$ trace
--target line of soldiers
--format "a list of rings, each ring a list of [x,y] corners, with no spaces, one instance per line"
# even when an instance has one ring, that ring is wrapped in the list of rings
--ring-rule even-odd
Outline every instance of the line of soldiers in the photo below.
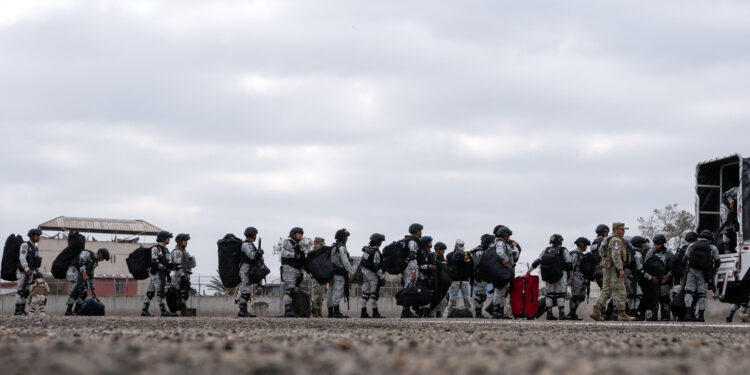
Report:
[[[148,269],[150,282],[145,295],[141,315],[146,317],[152,316],[149,311],[151,301],[156,295],[161,317],[176,317],[176,313],[169,311],[165,303],[167,283],[171,283],[170,287],[176,290],[178,297],[178,303],[183,309],[190,295],[190,276],[196,264],[195,259],[186,249],[190,238],[189,234],[179,234],[175,237],[176,247],[170,252],[167,247],[173,237],[172,233],[165,231],[159,231],[156,240],[157,244],[150,249],[151,253],[150,264]]]

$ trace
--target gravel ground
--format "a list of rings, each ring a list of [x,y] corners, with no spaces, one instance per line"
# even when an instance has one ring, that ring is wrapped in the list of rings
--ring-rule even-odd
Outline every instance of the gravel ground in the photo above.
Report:
[[[488,373],[517,374],[654,374],[661,373],[702,374],[710,373],[729,374],[746,373],[750,362],[750,325],[696,324],[581,323],[472,320],[408,320],[250,319],[242,320],[227,318],[68,318],[64,317],[32,318],[0,317],[0,361],[3,374],[120,374],[124,373],[197,374],[270,374],[283,373],[306,374],[484,374]]]

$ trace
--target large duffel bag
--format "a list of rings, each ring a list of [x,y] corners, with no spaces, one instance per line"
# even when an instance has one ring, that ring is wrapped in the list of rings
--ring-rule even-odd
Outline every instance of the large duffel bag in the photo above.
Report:
[[[51,267],[51,273],[55,279],[66,279],[67,270],[75,259],[81,255],[82,249],[78,249],[70,247],[66,247],[54,260]]]
[[[397,305],[402,306],[421,306],[426,305],[432,301],[433,291],[418,285],[413,286],[402,289],[396,293],[396,297]]]
[[[105,316],[105,305],[99,301],[96,297],[92,297],[85,300],[79,310],[78,314],[85,316]]]
[[[685,292],[686,294],[685,285],[685,281],[683,281],[682,286],[680,291],[670,303],[669,307],[671,312],[673,316],[680,320],[684,317],[687,310],[685,303]]]
[[[643,266],[643,270],[647,273],[652,276],[661,277],[665,276],[668,272],[667,266],[660,258],[656,256],[652,256],[644,261]]]
[[[264,279],[265,279],[268,274],[270,274],[270,269],[262,262],[258,261],[250,265],[249,274],[249,279],[251,284],[259,284]]]
[[[305,293],[301,291],[292,291],[291,296],[293,303],[293,308],[296,314],[302,317],[310,317],[311,313],[311,301],[310,296]]]
[[[185,307],[182,302],[178,289],[170,286],[166,291],[165,294],[168,309],[174,313],[183,310]]]
[[[502,288],[515,277],[515,273],[512,267],[502,264],[499,257],[494,249],[492,249],[483,252],[478,263],[478,271],[481,277],[491,283],[492,283],[494,288]]]
[[[217,242],[218,248],[218,253],[219,275],[222,283],[225,288],[235,288],[242,282],[239,275],[240,261],[239,263],[242,244],[243,241],[232,234],[224,235],[226,236]]]
[[[395,241],[384,247],[382,254],[383,254],[381,265],[383,270],[387,273],[395,275],[398,275],[404,272],[408,265],[408,258],[409,254],[408,243],[405,239],[400,241]]]
[[[2,258],[2,262],[0,265],[0,278],[9,281],[17,281],[16,273],[19,266],[19,262],[20,246],[24,243],[23,236],[12,234],[7,239],[4,248]]]
[[[474,317],[472,313],[470,308],[465,308],[467,309],[454,309],[452,310],[450,316],[449,314],[449,318],[472,318]]]
[[[144,280],[149,278],[149,274],[148,269],[151,262],[151,248],[141,247],[132,252],[126,259],[126,263],[130,272],[136,280]]]
[[[332,246],[324,246],[311,251],[306,255],[305,264],[305,268],[310,275],[320,284],[323,285],[330,282],[333,278],[335,273],[335,268],[331,260]]]

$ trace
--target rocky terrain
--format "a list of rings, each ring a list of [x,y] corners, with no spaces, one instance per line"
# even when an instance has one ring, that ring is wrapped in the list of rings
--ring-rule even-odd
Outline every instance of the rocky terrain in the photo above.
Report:
[[[750,360],[750,326],[739,324],[642,324],[498,321],[482,320],[366,320],[292,319],[174,318],[74,318],[70,317],[20,318],[0,316],[0,361],[3,374],[147,374],[277,374],[449,374],[652,374],[661,373],[704,374],[708,373],[731,374],[746,373]]]

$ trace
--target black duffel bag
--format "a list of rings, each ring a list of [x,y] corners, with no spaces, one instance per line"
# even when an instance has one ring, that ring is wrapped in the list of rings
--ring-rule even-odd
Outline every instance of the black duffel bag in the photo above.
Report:
[[[669,273],[666,265],[659,257],[653,256],[644,261],[643,270],[651,276],[662,277]]]
[[[402,306],[423,306],[430,303],[433,295],[433,291],[417,284],[403,289],[396,293],[396,297],[397,305]]]

